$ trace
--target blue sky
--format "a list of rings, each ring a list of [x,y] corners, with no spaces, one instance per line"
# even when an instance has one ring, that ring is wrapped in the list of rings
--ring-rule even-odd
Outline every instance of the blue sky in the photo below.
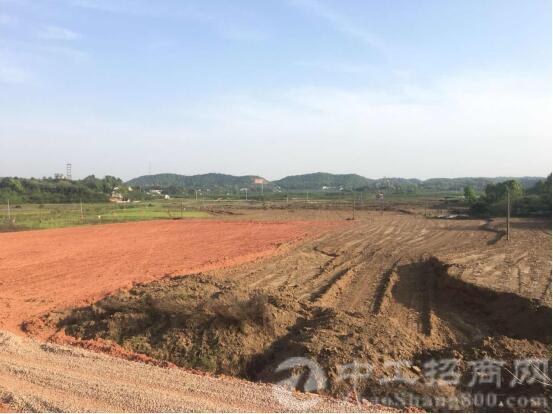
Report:
[[[319,171],[339,173],[355,172],[373,178],[385,176],[432,177],[522,175],[547,175],[551,169],[551,1],[542,0],[456,0],[443,1],[381,0],[141,1],[119,0],[0,0],[0,176],[48,176],[63,170],[66,161],[73,162],[74,176],[113,174],[126,179],[151,172],[257,174],[273,179],[292,174]]]

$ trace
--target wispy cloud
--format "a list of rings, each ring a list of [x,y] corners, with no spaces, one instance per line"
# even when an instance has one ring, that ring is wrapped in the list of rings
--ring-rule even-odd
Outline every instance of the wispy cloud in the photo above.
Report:
[[[11,26],[12,26],[18,23],[18,19],[16,17],[4,14],[0,14],[0,25]]]
[[[229,16],[221,16],[216,13],[207,11],[190,3],[180,2],[178,8],[171,8],[167,3],[161,2],[130,2],[126,0],[113,1],[101,0],[68,0],[72,6],[93,11],[105,13],[118,14],[135,17],[144,18],[175,20],[184,20],[196,22],[205,25],[215,32],[224,39],[238,41],[259,41],[267,38],[267,32],[257,25],[250,22],[236,21],[229,21]]]
[[[54,46],[51,45],[47,46],[41,46],[37,49],[47,55],[54,55],[57,59],[61,58],[65,61],[69,60],[70,61],[78,63],[79,62],[83,62],[89,60],[90,56],[87,52],[77,49],[69,47],[54,45]]]
[[[290,3],[296,7],[303,9],[326,21],[332,28],[350,37],[358,40],[370,47],[381,50],[385,49],[383,43],[372,33],[368,30],[353,23],[351,19],[323,3],[317,0],[290,0]]]
[[[38,32],[37,36],[42,39],[51,40],[60,40],[67,41],[76,40],[82,37],[80,34],[69,29],[63,27],[51,25],[46,25]]]
[[[25,70],[19,67],[15,66],[10,66],[4,65],[0,62],[0,83],[11,84],[19,84],[24,83],[30,80],[31,78],[30,74]]]
[[[328,72],[330,73],[349,74],[354,75],[370,73],[375,71],[375,67],[372,65],[356,63],[346,62],[330,62],[308,61],[297,61],[294,65],[302,68]]]
[[[105,2],[94,0],[69,0],[68,3],[74,6],[84,8],[97,10],[111,12],[119,12],[119,7],[114,3],[110,4],[109,2]]]
[[[71,6],[98,12],[127,15],[139,17],[173,19],[185,18],[202,21],[209,21],[212,17],[211,15],[201,12],[191,5],[184,2],[177,8],[171,7],[168,3],[164,2],[146,1],[146,2],[122,0],[115,1],[107,0],[67,0]]]
[[[290,142],[298,153],[310,153],[317,148],[317,158],[306,157],[305,169],[318,170],[322,164],[334,170],[344,170],[345,160],[353,159],[360,163],[366,162],[366,171],[360,171],[369,176],[394,175],[413,175],[413,157],[432,161],[427,165],[417,164],[417,174],[426,178],[445,170],[452,176],[472,174],[493,175],[516,172],[522,174],[545,174],[551,161],[548,151],[551,147],[551,99],[549,89],[542,83],[523,76],[509,76],[499,73],[482,74],[472,73],[439,80],[430,85],[409,82],[396,84],[394,89],[344,88],[312,86],[250,95],[237,94],[198,104],[191,113],[183,114],[187,126],[198,130],[194,135],[213,142],[220,137],[236,140],[259,151],[271,151],[275,160],[290,159]],[[526,163],[512,164],[518,160],[533,160],[533,170],[529,170]],[[263,168],[281,168],[265,158]],[[490,158],[474,154],[493,154],[497,163],[490,163]],[[371,167],[370,161],[377,152],[380,160]],[[452,163],[453,158],[466,160],[462,163]],[[520,144],[524,136],[524,145]]]

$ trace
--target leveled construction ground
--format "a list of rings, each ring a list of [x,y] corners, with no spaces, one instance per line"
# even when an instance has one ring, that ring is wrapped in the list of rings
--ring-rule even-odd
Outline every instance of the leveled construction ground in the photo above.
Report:
[[[321,219],[318,224],[327,230],[277,254],[223,269],[214,267],[195,274],[183,271],[183,276],[144,284],[110,295],[90,306],[47,313],[31,326],[45,325],[58,330],[53,340],[113,350],[112,341],[123,347],[116,350],[136,359],[135,352],[179,365],[256,380],[272,382],[282,379],[274,369],[288,357],[305,356],[317,361],[329,377],[329,386],[324,392],[340,397],[351,396],[352,382],[339,378],[337,366],[355,361],[370,363],[373,373],[357,382],[357,395],[367,398],[405,392],[424,397],[455,396],[463,392],[488,392],[487,386],[470,388],[465,385],[471,380],[470,361],[486,358],[503,359],[511,372],[514,359],[551,357],[551,221],[515,219],[510,243],[505,240],[503,221],[429,219],[417,214],[359,211],[355,221],[346,221],[347,211],[246,211],[232,219],[285,220]],[[46,373],[38,366],[28,370],[25,359],[11,354],[0,365],[0,391],[8,389],[11,407],[38,409],[66,409],[62,402],[63,395],[72,395],[72,408],[85,409],[117,406],[117,395],[86,396],[86,404],[79,405],[83,376],[94,385],[84,369],[87,358],[71,358],[72,373],[67,373],[62,384],[45,379],[58,374],[53,368]],[[430,357],[460,359],[461,384],[457,386],[440,383],[428,385],[423,365]],[[546,405],[531,408],[537,411],[551,410],[551,387],[540,383],[509,387],[513,375],[504,369],[504,380],[497,392],[500,399],[515,395],[546,397]],[[412,361],[413,366],[402,371],[410,383],[380,383],[380,379],[394,374],[394,367],[386,365],[391,359]],[[443,410],[461,409],[486,410],[475,405],[460,407],[452,406],[423,408]],[[57,355],[69,352],[55,344],[40,351]],[[114,272],[121,265],[114,256],[105,271]],[[6,355],[14,348],[10,338],[3,339]],[[340,219],[344,226],[325,227],[325,222]],[[132,380],[121,386],[121,392],[132,389]],[[8,385],[16,379],[18,387]],[[112,376],[122,375],[118,368]],[[81,268],[75,274],[88,271]]]
[[[332,224],[312,223],[305,221],[297,221],[285,223],[265,222],[182,221],[165,220],[133,223],[129,223],[10,233],[0,233],[0,329],[7,329],[18,332],[21,323],[46,311],[68,306],[81,305],[100,298],[120,288],[129,287],[135,282],[151,281],[167,275],[179,275],[233,265],[274,253],[278,247],[332,227]]]
[[[505,241],[503,221],[429,219],[415,214],[361,211],[350,224],[304,242],[290,251],[255,262],[140,286],[104,299],[93,306],[49,316],[45,321],[73,336],[87,340],[111,340],[130,350],[183,366],[270,382],[283,379],[274,373],[279,363],[290,357],[305,356],[317,361],[329,375],[328,394],[344,397],[351,393],[351,383],[339,379],[337,366],[355,361],[371,364],[373,374],[357,383],[358,395],[368,398],[406,392],[425,398],[460,396],[465,392],[488,392],[489,387],[467,387],[472,377],[470,362],[484,358],[504,360],[503,382],[497,391],[499,400],[518,395],[544,398],[546,403],[532,410],[550,410],[551,387],[543,384],[511,386],[514,359],[551,358],[551,222],[521,218],[513,222],[511,242]],[[424,366],[431,358],[455,358],[460,360],[460,385],[427,385]],[[257,219],[274,213],[280,217],[347,217],[347,212],[266,212],[251,212]],[[400,360],[411,361],[414,366],[403,371],[410,383],[380,383],[380,379],[393,376],[395,367],[386,364]],[[487,407],[460,407],[454,399],[450,406],[423,408],[483,410]]]

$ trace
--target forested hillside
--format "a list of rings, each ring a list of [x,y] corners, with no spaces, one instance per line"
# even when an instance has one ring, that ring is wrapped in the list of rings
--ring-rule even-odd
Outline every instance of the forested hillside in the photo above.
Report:
[[[0,178],[0,202],[25,203],[103,202],[108,201],[114,187],[120,187],[119,192],[129,197],[128,186],[134,187],[131,199],[136,200],[151,197],[150,189],[162,189],[163,193],[173,196],[192,196],[195,190],[208,190],[214,194],[227,193],[236,194],[245,188],[259,192],[261,188],[260,181],[262,179],[264,191],[294,192],[298,191],[327,192],[358,191],[404,193],[445,192],[461,192],[467,187],[478,193],[489,191],[490,185],[515,180],[522,189],[531,191],[541,180],[537,177],[525,177],[514,179],[505,177],[489,178],[435,178],[426,180],[395,178],[370,179],[356,174],[341,174],[319,173],[289,176],[271,183],[256,175],[239,176],[212,173],[189,176],[174,174],[161,174],[144,176],[129,180],[124,186],[121,179],[111,176],[107,176],[101,179],[91,176],[81,180],[46,178],[39,179],[10,177]]]
[[[262,179],[261,177],[252,175],[242,176],[236,176],[216,173],[212,173],[188,176],[184,175],[165,173],[167,174],[159,174],[142,176],[129,180],[126,184],[136,187],[158,187],[162,188],[173,187],[184,187],[188,189],[208,189],[216,190],[249,188],[258,185],[254,183],[256,179]]]
[[[359,191],[428,192],[462,192],[465,186],[471,186],[477,191],[484,191],[487,185],[514,179],[520,182],[523,188],[530,188],[544,177],[496,177],[492,178],[474,177],[450,178],[434,178],[423,180],[412,178],[388,178],[370,179],[357,174],[335,174],[319,172],[307,174],[288,176],[265,184],[265,191],[349,191],[353,189]],[[167,189],[171,188],[180,190],[209,189],[213,191],[227,191],[234,192],[243,188],[258,189],[259,185],[255,184],[255,179],[261,177],[255,175],[237,176],[222,174],[212,173],[188,176],[176,174],[159,174],[142,176],[129,180],[126,184],[136,187],[147,188],[151,187]]]
[[[92,175],[82,180],[74,180],[47,178],[38,179],[34,178],[28,179],[24,178],[10,177],[0,178],[0,203],[6,204],[8,200],[12,203],[62,203],[77,202],[81,201],[86,202],[103,202],[108,201],[113,189],[122,184],[122,180],[111,176],[107,176],[102,179],[98,179]]]
[[[354,188],[369,186],[374,180],[369,179],[356,174],[334,174],[319,172],[316,173],[288,176],[272,183],[284,189],[291,190],[321,190],[324,188],[337,189],[341,188],[350,190]]]

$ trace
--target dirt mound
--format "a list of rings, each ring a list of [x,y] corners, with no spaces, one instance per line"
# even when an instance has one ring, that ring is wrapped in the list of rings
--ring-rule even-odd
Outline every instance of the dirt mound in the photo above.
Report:
[[[517,295],[499,292],[471,285],[448,273],[448,267],[433,257],[428,257],[419,262],[396,264],[386,272],[378,289],[374,305],[365,312],[346,311],[319,305],[329,289],[326,285],[312,297],[301,300],[273,289],[249,289],[234,282],[196,275],[140,286],[104,299],[91,306],[76,310],[58,323],[70,335],[86,339],[100,338],[115,341],[127,349],[179,365],[266,382],[279,382],[284,374],[277,369],[279,364],[289,358],[300,356],[315,359],[329,374],[329,393],[346,399],[351,391],[351,384],[340,376],[340,366],[355,360],[366,361],[370,364],[373,376],[356,384],[357,392],[364,397],[385,396],[392,392],[403,392],[430,398],[451,396],[464,391],[463,387],[427,387],[421,369],[429,357],[448,356],[464,361],[484,355],[513,362],[520,354],[544,357],[551,348],[551,308]],[[387,362],[391,360],[416,361],[406,372],[412,383],[396,385],[383,384],[375,378],[391,376],[394,372]],[[339,269],[330,280],[335,282],[353,269]],[[462,375],[469,376],[467,364],[461,366]],[[542,387],[531,391],[543,395],[548,391]],[[509,389],[511,395],[519,390]]]
[[[190,275],[153,284],[139,286],[99,301],[93,305],[72,311],[59,322],[59,326],[64,327],[67,334],[86,340],[100,339],[118,342],[123,348],[161,360],[169,361],[183,367],[197,368],[218,373],[247,377],[247,367],[254,356],[265,351],[277,338],[283,336],[288,328],[302,313],[301,308],[292,298],[278,293],[244,289],[231,282],[219,282],[201,275]]]

